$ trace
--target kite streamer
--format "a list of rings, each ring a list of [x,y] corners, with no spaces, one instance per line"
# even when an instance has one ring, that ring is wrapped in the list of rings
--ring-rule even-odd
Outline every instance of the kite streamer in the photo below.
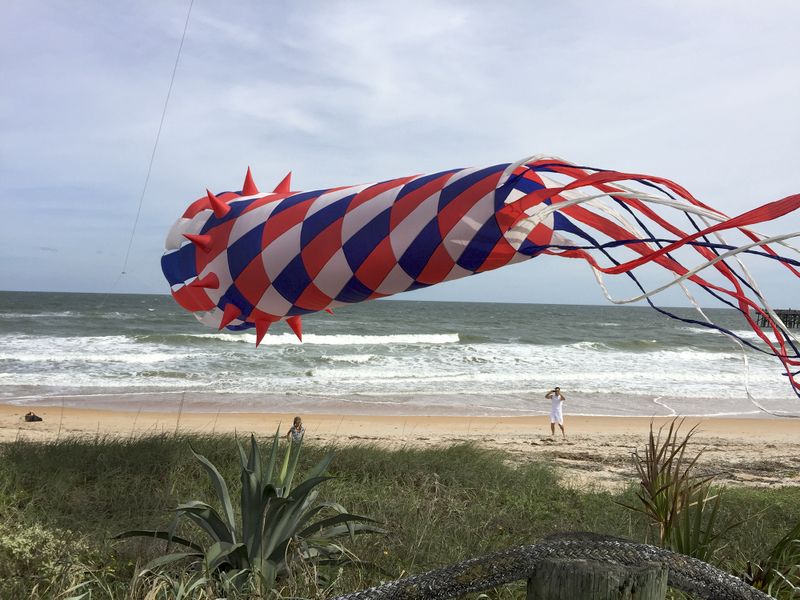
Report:
[[[578,166],[557,158],[536,156],[510,163],[405,177],[382,182],[304,192],[290,191],[290,174],[270,193],[259,192],[248,169],[242,190],[207,194],[192,204],[169,232],[161,265],[176,301],[206,325],[233,330],[255,328],[259,344],[272,323],[283,319],[302,340],[302,315],[412,290],[488,271],[544,254],[586,260],[609,301],[620,304],[643,300],[666,316],[725,333],[742,347],[777,356],[794,392],[800,397],[800,343],[771,308],[741,258],[745,255],[776,263],[793,283],[800,275],[800,251],[789,243],[799,232],[766,237],[749,228],[790,214],[800,209],[800,193],[731,217],[701,202],[676,183],[664,178]],[[741,313],[761,343],[743,338],[713,323],[702,311],[690,288],[698,289]],[[699,313],[699,319],[685,319],[653,304],[651,296],[673,285],[680,286]],[[626,275],[642,293],[630,298],[613,299],[605,286],[604,275]],[[656,267],[670,279],[647,291],[636,271],[649,265]]]

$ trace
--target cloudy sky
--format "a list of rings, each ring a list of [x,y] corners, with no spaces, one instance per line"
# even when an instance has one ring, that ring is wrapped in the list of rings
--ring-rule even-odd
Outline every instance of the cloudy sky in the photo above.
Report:
[[[205,190],[239,189],[248,164],[262,189],[268,189],[293,169],[295,189],[315,189],[464,166],[509,162],[536,153],[556,154],[578,163],[665,176],[680,182],[702,200],[732,215],[800,190],[800,35],[800,3],[718,1],[492,2],[219,2],[196,0],[125,276],[121,273],[189,2],[106,2],[5,0],[0,25],[0,205],[0,289],[167,293],[158,262],[169,225]],[[554,257],[545,258],[412,294],[411,298],[586,303],[605,302],[586,265]],[[756,262],[750,266],[777,306],[789,306],[798,295],[778,268]],[[775,233],[800,230],[800,216],[793,215],[764,231]],[[677,296],[665,295],[662,304],[678,303]]]

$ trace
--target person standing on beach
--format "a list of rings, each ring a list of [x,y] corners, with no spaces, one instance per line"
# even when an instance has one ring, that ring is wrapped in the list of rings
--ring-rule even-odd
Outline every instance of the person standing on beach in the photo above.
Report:
[[[300,416],[296,416],[293,421],[293,425],[288,431],[286,435],[287,440],[289,440],[295,443],[299,443],[303,439],[305,432],[305,428],[303,424]]]
[[[563,439],[566,439],[564,426],[563,423],[563,411],[562,406],[565,398],[560,391],[560,387],[556,387],[545,395],[546,398],[551,400],[550,425],[551,427],[551,437],[554,436],[555,430],[555,424],[557,423],[561,431]]]

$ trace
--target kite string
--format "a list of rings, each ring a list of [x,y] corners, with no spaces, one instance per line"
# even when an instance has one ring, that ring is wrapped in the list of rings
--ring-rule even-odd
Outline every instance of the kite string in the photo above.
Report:
[[[194,0],[189,0],[189,4],[182,34],[167,93],[165,99],[160,120],[148,165],[145,179],[139,199],[135,218],[133,224],[121,269],[112,287],[112,293],[123,275],[125,275],[133,242],[139,221],[144,200],[148,186],[157,150],[165,119],[166,114],[178,67],[189,23]]]

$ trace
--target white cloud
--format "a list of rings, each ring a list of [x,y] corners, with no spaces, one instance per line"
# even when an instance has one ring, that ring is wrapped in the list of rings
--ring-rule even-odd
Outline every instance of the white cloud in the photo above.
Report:
[[[701,198],[733,214],[797,191],[795,142],[800,138],[800,117],[795,105],[800,93],[800,40],[795,32],[800,4],[776,1],[765,7],[743,2],[641,2],[614,0],[602,3],[574,2],[338,2],[195,4],[132,257],[147,291],[165,289],[158,268],[159,234],[204,188],[235,189],[249,163],[265,188],[291,168],[301,188],[327,187],[453,167],[507,161],[541,151],[597,166],[658,174],[677,180]],[[140,192],[185,17],[186,2],[121,6],[86,0],[61,6],[43,2],[16,2],[7,7],[0,28],[0,74],[10,93],[0,97],[0,198],[17,198],[4,228],[21,229],[45,197],[63,209],[37,215],[39,229],[60,232],[68,206],[95,213],[85,234],[110,257],[122,254]],[[561,296],[533,282],[549,273],[522,266],[491,275],[522,299],[557,302]],[[590,287],[585,269],[565,267],[563,289]],[[106,280],[90,269],[76,275],[87,288],[105,290]],[[458,297],[484,294],[478,277],[459,285]],[[60,266],[42,259],[35,276],[49,281]],[[24,251],[43,243],[14,238]],[[421,294],[449,293],[447,287]]]

